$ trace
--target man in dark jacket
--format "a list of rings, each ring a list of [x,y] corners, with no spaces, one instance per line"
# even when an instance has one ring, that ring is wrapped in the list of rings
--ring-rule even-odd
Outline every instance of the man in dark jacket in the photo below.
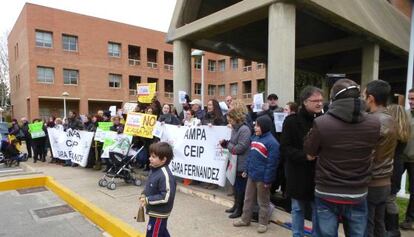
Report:
[[[31,140],[31,136],[29,132],[29,125],[28,127],[29,122],[28,122],[27,118],[23,117],[24,118],[21,118],[22,125],[21,129],[23,133],[24,136],[23,139],[25,141],[28,154],[28,158],[31,158],[32,156],[32,149]]]
[[[69,116],[68,121],[67,128],[70,128],[76,130],[83,130],[84,128],[84,126],[80,119],[77,117],[77,113],[73,111],[69,111]]]
[[[314,118],[318,117],[322,113],[323,101],[322,91],[318,88],[310,86],[303,89],[300,96],[302,106],[299,113],[288,116],[284,121],[281,139],[281,155],[285,164],[287,187],[287,195],[291,197],[292,233],[294,237],[304,236],[304,223],[305,211],[313,205],[314,194],[314,179],[315,161],[310,161],[306,159],[306,154],[303,150],[303,144],[304,138],[311,128],[313,123]]]
[[[350,79],[341,79],[334,84],[331,91],[331,98],[332,102],[327,113],[315,119],[312,127],[304,142],[304,150],[308,160],[316,160],[315,181],[315,218],[312,223],[316,236],[337,236],[338,217],[340,215],[345,223],[344,228],[347,236],[364,236],[367,222],[367,213],[366,198],[371,177],[373,152],[380,135],[380,121],[374,116],[366,113],[363,101],[359,98],[360,94],[358,85]]]
[[[364,92],[365,100],[370,113],[379,119],[381,126],[380,138],[375,149],[375,156],[373,162],[372,180],[369,185],[367,201],[368,203],[368,214],[367,237],[386,237],[385,221],[384,223],[385,216],[386,202],[391,190],[391,178],[393,171],[393,161],[395,150],[397,143],[397,136],[395,122],[392,117],[388,112],[386,107],[388,98],[390,94],[391,88],[389,84],[382,80],[377,80],[369,82]]]

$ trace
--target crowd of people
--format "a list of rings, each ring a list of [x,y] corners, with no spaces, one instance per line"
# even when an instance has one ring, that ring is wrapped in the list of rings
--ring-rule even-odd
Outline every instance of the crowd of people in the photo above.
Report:
[[[414,230],[414,122],[411,118],[414,113],[414,89],[409,90],[408,99],[411,109],[408,113],[403,106],[389,103],[391,88],[387,82],[378,79],[367,84],[366,88],[360,88],[358,84],[348,79],[341,79],[334,84],[330,92],[329,105],[324,104],[324,94],[321,89],[311,86],[305,87],[300,94],[300,103],[289,102],[283,108],[278,106],[278,98],[276,94],[269,94],[261,112],[254,113],[240,100],[235,100],[230,96],[226,97],[224,107],[215,99],[209,100],[205,110],[200,100],[196,99],[190,100],[188,95],[180,113],[168,103],[163,105],[155,98],[151,104],[138,104],[134,111],[156,115],[160,123],[182,126],[200,125],[217,126],[228,126],[232,129],[230,139],[218,141],[221,146],[237,156],[236,178],[233,189],[234,206],[226,210],[230,218],[241,218],[232,223],[236,227],[248,226],[254,217],[255,209],[258,209],[258,233],[265,233],[268,228],[271,193],[278,189],[291,201],[292,229],[292,236],[304,236],[305,219],[310,218],[313,223],[312,236],[338,236],[338,223],[343,222],[345,236],[363,236],[376,237],[400,235],[399,228]],[[45,132],[52,127],[64,130],[68,128],[95,132],[99,122],[114,122],[110,130],[119,133],[123,132],[126,114],[121,113],[111,117],[110,111],[98,111],[96,115],[81,118],[72,110],[67,119],[50,117],[44,124]],[[21,126],[15,118],[9,132],[21,140],[26,141],[28,157],[33,157],[33,162],[41,161],[45,163],[47,153],[50,149],[47,137],[31,139],[27,119],[21,118]],[[405,170],[408,170],[410,198],[404,221],[399,225],[396,195],[400,189],[401,177]],[[159,144],[159,139],[133,137],[133,143],[145,147],[140,160],[140,167],[148,170],[153,166],[149,157],[154,155],[161,156],[167,151],[155,153],[153,144]],[[87,167],[101,168],[102,143],[95,142],[91,149]],[[282,131],[276,131],[274,112],[284,112],[288,114],[284,121]],[[73,166],[70,161],[63,162],[54,158],[51,151],[51,163],[61,163],[65,166]],[[206,188],[213,189],[218,187],[207,183]],[[166,165],[173,158],[168,154]],[[143,198],[141,203],[152,204]],[[171,212],[172,204],[169,199],[169,210]]]

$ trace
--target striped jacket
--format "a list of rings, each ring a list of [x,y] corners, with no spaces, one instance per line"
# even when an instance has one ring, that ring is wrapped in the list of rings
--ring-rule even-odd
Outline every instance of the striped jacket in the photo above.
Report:
[[[165,165],[160,167],[154,168],[151,169],[148,179],[146,183],[144,193],[146,197],[146,204],[147,202],[146,210],[147,214],[152,217],[163,218],[168,218],[173,207],[176,189],[176,181],[169,168],[168,165]]]
[[[252,136],[251,148],[246,162],[246,171],[249,177],[255,182],[263,182],[266,184],[271,184],[276,176],[276,170],[279,158],[279,144],[270,131],[260,136]]]

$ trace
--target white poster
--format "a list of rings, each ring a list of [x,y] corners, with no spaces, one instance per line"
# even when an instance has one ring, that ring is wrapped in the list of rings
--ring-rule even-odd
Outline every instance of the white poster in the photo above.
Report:
[[[157,121],[153,130],[153,136],[160,138],[161,138],[164,131],[164,127],[162,123],[158,121]]]
[[[228,156],[229,158],[226,172],[226,176],[229,181],[232,185],[234,185],[236,176],[237,168],[237,155],[234,155],[227,151],[228,152]]]
[[[113,117],[116,116],[116,111],[117,113],[116,108],[116,106],[111,106],[110,105],[109,110],[111,113],[112,118]]]
[[[260,94],[255,94],[253,98],[253,112],[258,112],[262,111],[262,107],[264,103],[263,97],[263,93],[258,93]]]
[[[114,152],[119,153],[125,155],[127,154],[129,148],[132,141],[132,136],[123,134],[119,134],[116,132],[112,132],[110,131],[106,133],[106,137],[104,138],[103,151],[101,158],[109,158],[109,152]]]
[[[123,113],[126,114],[129,112],[135,112],[135,109],[137,105],[137,103],[134,103],[128,102],[124,104],[123,109]]]
[[[170,169],[175,176],[210,183],[217,184],[221,186],[225,185],[227,161],[228,157],[224,149],[220,146],[219,141],[225,139],[230,139],[231,131],[227,126],[185,126],[177,127],[179,126],[164,124],[164,131],[161,140],[167,142],[173,147],[174,157],[170,164]]]
[[[52,147],[53,157],[58,158],[64,160],[70,160],[74,163],[76,163],[83,167],[86,167],[90,148],[94,134],[93,132],[81,131],[69,129],[66,132],[58,129],[52,128],[48,128],[49,139],[51,147]]]
[[[179,103],[182,104],[186,103],[185,95],[186,97],[187,93],[184,91],[179,91],[178,93]]]
[[[275,112],[274,114],[274,118],[275,128],[276,132],[282,132],[283,124],[285,119],[288,114],[283,112]]]

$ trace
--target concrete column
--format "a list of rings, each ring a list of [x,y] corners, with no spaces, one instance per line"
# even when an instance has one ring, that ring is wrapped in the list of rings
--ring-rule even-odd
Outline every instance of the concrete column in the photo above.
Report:
[[[181,109],[182,111],[182,107],[179,102],[178,91],[184,91],[191,97],[191,49],[189,43],[181,40],[177,40],[173,42],[173,68],[174,66],[173,75],[173,79],[174,105],[180,113]]]
[[[363,90],[369,82],[373,80],[377,80],[379,75],[379,60],[380,48],[378,44],[368,44],[363,47],[362,58],[361,82],[361,89]]]
[[[273,3],[269,8],[268,44],[267,83],[267,94],[276,93],[279,98],[279,104],[283,105],[289,101],[293,101],[294,96],[295,60],[295,38],[296,12],[295,5],[282,2]]]

